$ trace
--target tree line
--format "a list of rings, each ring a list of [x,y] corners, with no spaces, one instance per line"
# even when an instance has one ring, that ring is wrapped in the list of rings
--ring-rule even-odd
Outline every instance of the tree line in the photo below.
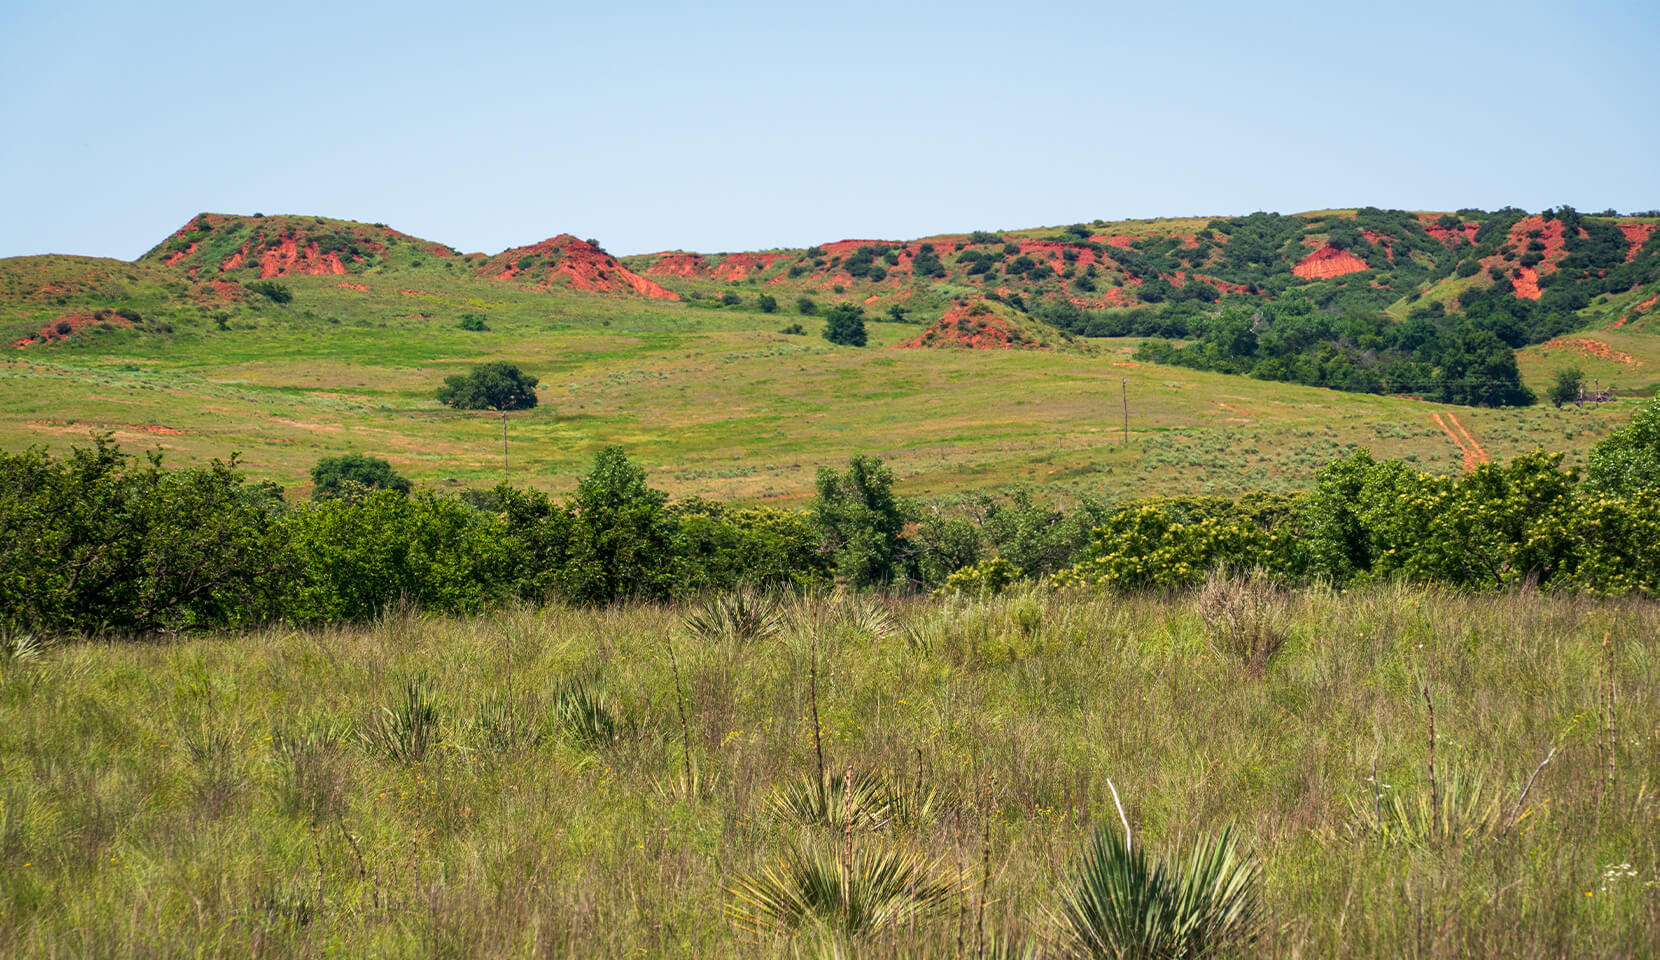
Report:
[[[1431,475],[1362,451],[1328,464],[1304,494],[1144,498],[1112,504],[1086,499],[1067,511],[1040,503],[1027,491],[968,497],[953,505],[919,503],[894,493],[892,472],[875,457],[854,456],[844,470],[820,469],[813,505],[806,511],[668,498],[620,448],[602,449],[572,495],[563,499],[506,484],[457,496],[347,480],[311,503],[289,504],[275,484],[248,482],[234,457],[202,467],[167,469],[156,455],[135,459],[103,435],[59,458],[39,449],[0,454],[0,628],[52,633],[132,636],[164,631],[365,620],[400,602],[436,612],[465,613],[508,602],[602,605],[624,600],[661,600],[735,588],[810,589],[841,583],[848,587],[985,592],[1025,578],[1061,587],[1168,590],[1194,585],[1214,568],[1262,568],[1287,581],[1340,583],[1396,578],[1478,588],[1525,586],[1605,594],[1660,594],[1660,399],[1593,449],[1585,478],[1561,469],[1561,455],[1538,452],[1457,477]]]

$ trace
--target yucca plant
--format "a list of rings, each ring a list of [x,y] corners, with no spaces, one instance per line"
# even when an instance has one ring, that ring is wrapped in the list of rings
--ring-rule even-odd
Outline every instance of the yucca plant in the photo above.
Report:
[[[847,599],[842,618],[843,625],[854,634],[881,641],[899,633],[899,626],[893,616],[877,597],[854,593]]]
[[[7,626],[0,626],[0,668],[13,664],[37,661],[44,655],[49,643],[47,639],[36,633]]]
[[[577,676],[566,682],[555,695],[551,712],[551,720],[554,727],[562,736],[582,746],[595,746],[617,740],[624,726],[610,702],[595,683]]]
[[[1372,784],[1372,794],[1364,800],[1351,799],[1346,827],[1351,839],[1412,846],[1423,846],[1442,841],[1490,838],[1504,832],[1506,819],[1499,790],[1487,788],[1481,777],[1467,775],[1455,769],[1445,773],[1440,779],[1438,789],[1400,790],[1378,783]],[[1531,814],[1518,806],[1514,816],[1518,822]]]
[[[1107,827],[1096,832],[1062,892],[1060,917],[1074,956],[1123,960],[1179,960],[1220,955],[1253,944],[1261,924],[1260,867],[1253,858],[1239,855],[1231,827],[1212,839],[1198,838],[1184,858],[1171,861],[1131,846],[1127,833],[1122,839]]]
[[[745,643],[772,638],[780,634],[784,625],[784,613],[776,597],[748,590],[739,590],[707,597],[682,616],[682,626],[693,636],[706,641],[730,640]]]
[[[476,751],[491,753],[505,753],[533,746],[539,741],[541,735],[531,717],[531,712],[510,698],[493,695],[486,698],[480,705],[472,720],[469,740]]]
[[[765,868],[758,873],[740,876],[726,888],[733,899],[727,910],[735,925],[754,936],[765,938],[810,927],[848,936],[860,936],[938,913],[951,905],[957,888],[940,873],[936,862],[904,850],[857,850],[847,857],[818,848],[791,848],[775,867]]]
[[[393,707],[384,707],[364,728],[360,737],[366,749],[371,753],[399,763],[419,763],[426,759],[439,740],[439,712],[436,704],[428,695],[423,681],[417,677],[405,685],[402,696]]]
[[[812,774],[805,774],[795,780],[779,785],[763,797],[759,805],[766,813],[786,823],[834,827],[839,829],[851,827],[873,829],[886,824],[892,813],[892,791],[885,779],[874,773],[860,773],[848,780],[846,774],[829,774],[822,781]]]

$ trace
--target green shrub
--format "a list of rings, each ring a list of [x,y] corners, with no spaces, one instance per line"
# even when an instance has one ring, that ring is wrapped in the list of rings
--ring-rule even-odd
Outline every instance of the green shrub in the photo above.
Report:
[[[776,298],[770,294],[761,294],[757,300],[757,307],[764,313],[770,314],[776,312],[778,306]]]
[[[864,322],[865,316],[862,308],[847,302],[842,302],[831,308],[826,315],[826,322],[822,335],[829,342],[840,345],[861,347],[866,345],[867,339]]]
[[[539,382],[538,378],[522,373],[514,363],[496,361],[475,366],[468,374],[448,376],[436,395],[440,402],[455,409],[508,411],[534,408],[538,401],[535,389]]]
[[[819,470],[813,513],[823,539],[823,549],[833,557],[838,577],[856,587],[889,583],[907,576],[912,545],[902,533],[908,516],[904,505],[892,492],[893,473],[877,458],[858,454],[851,459],[845,475],[825,467]]]
[[[476,314],[463,314],[459,320],[458,327],[463,330],[475,332],[481,332],[489,329],[483,316]]]
[[[1643,496],[1652,496],[1660,487],[1660,398],[1652,398],[1634,415],[1626,426],[1614,431],[1595,445],[1589,455],[1587,463],[1587,486],[1594,492],[1633,499]]]
[[[366,491],[381,489],[407,494],[411,489],[411,481],[397,473],[386,460],[357,453],[350,453],[322,459],[309,471],[313,483],[312,500],[325,500],[354,496]]]
[[[242,625],[268,620],[279,612],[275,595],[292,572],[279,500],[246,485],[234,458],[201,468],[163,470],[158,453],[139,466],[106,436],[94,436],[92,448],[75,448],[61,461],[38,449],[0,456],[0,622],[49,633],[100,632],[133,633]]]
[[[325,500],[294,512],[287,521],[299,574],[284,605],[288,618],[300,621],[363,621],[402,601],[436,613],[468,613],[505,599],[513,589],[513,544],[498,519],[478,512],[458,501],[427,494],[409,496],[390,490],[376,490],[350,500]]]
[[[262,296],[274,303],[281,304],[286,304],[292,301],[293,297],[292,291],[288,287],[273,280],[261,280],[247,283],[245,287],[249,292]]]

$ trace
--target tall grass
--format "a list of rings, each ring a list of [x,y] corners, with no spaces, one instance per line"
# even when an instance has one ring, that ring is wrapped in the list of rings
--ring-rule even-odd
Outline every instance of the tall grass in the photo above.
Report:
[[[1660,828],[1655,731],[1660,728],[1660,606],[1510,593],[1482,596],[1386,584],[1358,591],[1307,590],[1288,597],[1285,643],[1261,677],[1250,677],[1200,616],[1197,597],[1027,595],[945,600],[824,598],[791,606],[776,640],[743,643],[688,638],[677,607],[509,609],[462,620],[406,612],[363,627],[286,629],[121,645],[65,642],[0,664],[0,956],[807,956],[1064,955],[1069,941],[1062,909],[1084,844],[1120,823],[1105,776],[1134,782],[1124,799],[1139,851],[1174,851],[1172,865],[1227,827],[1260,867],[1258,936],[1232,945],[1245,956],[1647,956],[1660,938]],[[734,923],[735,888],[769,872],[830,878],[807,923]],[[852,907],[850,863],[894,856],[926,866],[908,890],[948,889],[912,907]],[[1429,784],[1424,684],[1434,690],[1436,791]],[[811,691],[815,685],[824,769],[863,773],[818,778]],[[674,635],[681,694],[662,648]],[[690,759],[698,789],[680,788]],[[787,867],[798,853],[823,869]]]

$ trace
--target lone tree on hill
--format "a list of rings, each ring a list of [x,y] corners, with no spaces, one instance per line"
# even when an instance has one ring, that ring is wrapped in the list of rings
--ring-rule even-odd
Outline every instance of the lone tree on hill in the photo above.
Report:
[[[449,407],[466,410],[494,410],[503,412],[534,408],[538,401],[535,390],[539,380],[520,371],[516,365],[502,360],[476,366],[469,373],[449,376],[437,393],[437,399]]]
[[[863,347],[866,343],[866,334],[863,309],[849,302],[843,302],[831,308],[825,313],[826,324],[823,331],[823,337],[832,343]]]
[[[347,454],[320,459],[310,472],[313,483],[312,499],[317,501],[348,498],[357,490],[385,489],[407,494],[411,488],[411,481],[396,473],[387,460],[358,453]]]
[[[538,401],[535,390],[539,380],[520,371],[516,365],[501,360],[476,366],[468,374],[448,376],[437,392],[437,400],[451,407],[464,410],[495,410],[501,412],[503,448],[504,482],[508,472],[507,412],[534,408]]]

